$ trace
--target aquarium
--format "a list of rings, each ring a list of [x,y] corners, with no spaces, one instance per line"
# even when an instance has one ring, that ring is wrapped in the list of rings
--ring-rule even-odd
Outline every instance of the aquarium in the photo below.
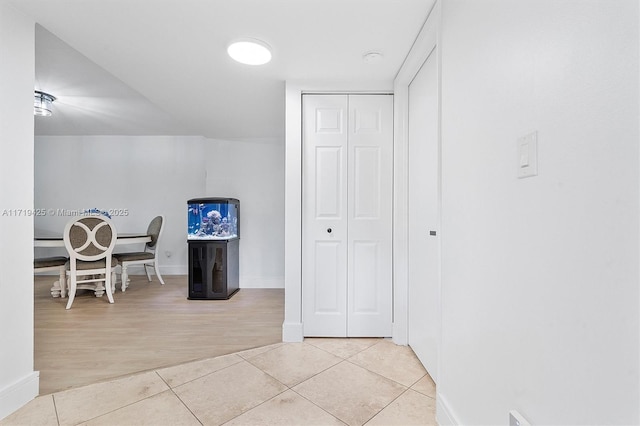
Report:
[[[239,238],[239,200],[231,198],[200,198],[188,200],[188,240],[227,240],[235,238]]]

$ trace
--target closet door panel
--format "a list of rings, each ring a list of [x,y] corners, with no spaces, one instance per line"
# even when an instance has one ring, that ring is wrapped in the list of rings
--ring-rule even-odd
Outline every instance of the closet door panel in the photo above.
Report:
[[[351,337],[374,337],[391,336],[392,330],[392,229],[393,181],[392,170],[393,148],[393,97],[389,95],[349,95],[348,179],[348,271],[347,334]]]
[[[347,110],[348,96],[305,95],[303,99],[303,191],[302,232],[303,236],[302,253],[302,281],[303,332],[305,336],[346,337],[347,261]]]

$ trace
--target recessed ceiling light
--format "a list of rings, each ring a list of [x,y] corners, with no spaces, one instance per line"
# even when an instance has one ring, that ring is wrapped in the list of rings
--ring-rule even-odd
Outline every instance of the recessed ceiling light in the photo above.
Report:
[[[242,39],[232,43],[228,48],[227,51],[231,58],[241,63],[251,65],[262,65],[267,63],[271,60],[272,56],[269,45],[257,39]]]
[[[372,52],[368,52],[363,55],[363,59],[365,63],[376,63],[381,61],[383,57],[382,53],[374,51],[370,51]]]

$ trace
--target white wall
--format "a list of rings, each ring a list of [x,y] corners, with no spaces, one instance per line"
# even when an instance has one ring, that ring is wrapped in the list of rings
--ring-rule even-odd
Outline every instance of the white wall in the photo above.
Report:
[[[442,1],[442,217],[442,361],[438,386],[439,421],[466,424],[508,424],[508,410],[516,409],[532,424],[639,424],[639,329],[638,318],[639,282],[638,262],[639,252],[638,1],[472,0]],[[538,131],[538,177],[517,180],[516,139],[534,131]]]
[[[215,141],[198,137],[170,136],[37,136],[35,146],[35,205],[44,210],[97,208],[104,210],[128,209],[128,216],[111,216],[119,232],[132,232],[144,230],[155,215],[164,214],[166,225],[161,243],[161,273],[166,274],[187,274],[186,203],[189,198],[213,196],[235,197],[241,200],[240,287],[244,287],[283,288],[284,264],[284,165],[283,142],[270,141],[240,142]],[[35,228],[60,232],[69,216],[36,217]],[[51,255],[63,249],[37,249],[36,255]]]
[[[34,22],[0,1],[0,94],[0,186],[0,307],[0,420],[38,395],[39,379],[38,372],[34,372],[33,343],[33,218],[29,216],[13,216],[11,210],[33,208],[33,99],[31,94],[34,87]]]
[[[165,216],[165,227],[160,245],[161,255],[160,262],[162,274],[187,274],[187,247],[186,240],[187,200],[201,195],[205,190],[205,160],[203,156],[203,137],[165,136],[37,136],[35,140],[35,206],[42,209],[73,209],[97,208],[103,210],[128,209],[128,216],[111,215],[118,232],[138,232],[146,229],[151,219],[160,213]],[[48,216],[35,218],[35,228],[60,232],[70,216]],[[37,249],[36,255],[54,254],[52,249]]]
[[[240,288],[284,288],[284,141],[270,140],[242,141],[224,141],[207,139],[205,153],[206,171],[206,190],[199,196],[206,197],[228,197],[240,199],[240,222],[241,226],[239,267],[240,267]]]

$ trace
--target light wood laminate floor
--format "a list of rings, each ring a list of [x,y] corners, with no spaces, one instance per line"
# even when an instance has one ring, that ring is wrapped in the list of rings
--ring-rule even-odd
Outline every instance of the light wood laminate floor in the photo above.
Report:
[[[114,295],[115,303],[109,304],[105,296],[96,299],[91,292],[79,290],[71,310],[64,310],[68,299],[52,298],[49,291],[55,276],[35,276],[34,318],[35,338],[35,370],[40,371],[40,395],[116,378],[138,372],[150,371],[191,361],[223,355],[281,342],[282,324],[284,316],[284,289],[242,289],[229,300],[188,300],[187,276],[164,276],[166,284],[162,287],[155,277],[150,284],[144,276],[132,276],[130,285],[124,294],[118,289]]]

